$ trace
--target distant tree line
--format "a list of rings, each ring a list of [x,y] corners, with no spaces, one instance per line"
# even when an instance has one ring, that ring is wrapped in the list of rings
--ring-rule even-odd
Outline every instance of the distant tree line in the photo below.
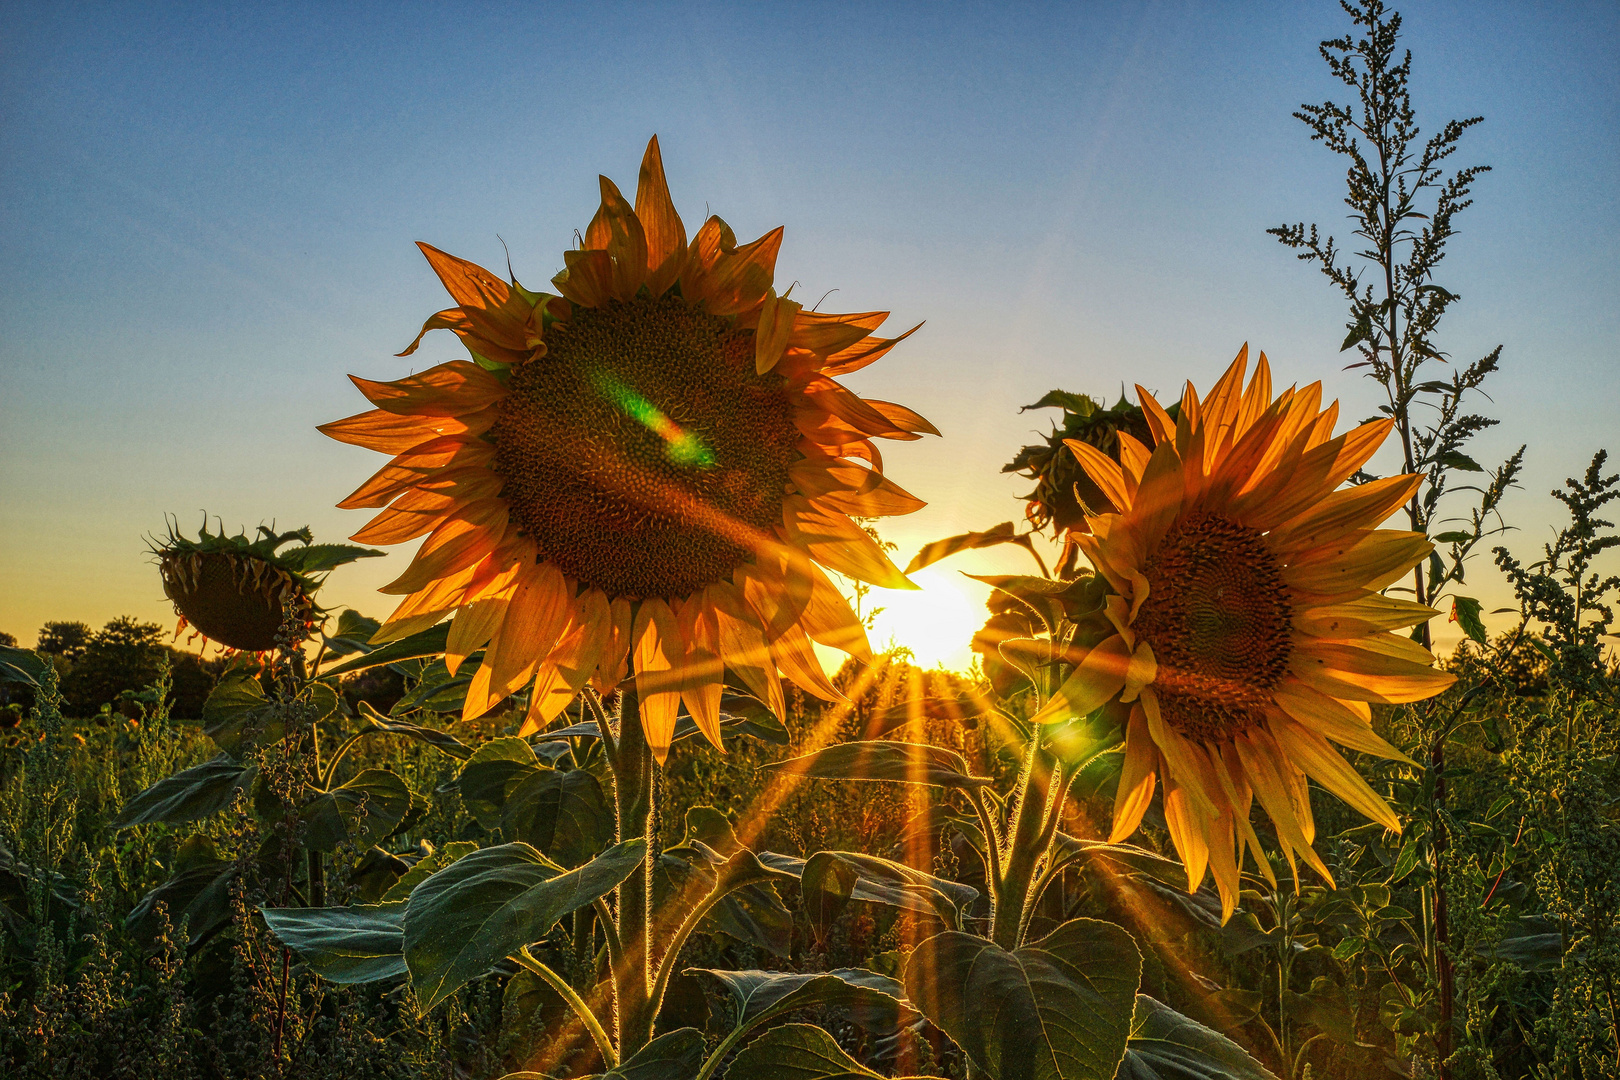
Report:
[[[125,702],[156,681],[162,658],[168,657],[172,676],[171,715],[182,718],[200,718],[202,705],[226,662],[222,657],[207,658],[164,644],[165,630],[158,623],[144,623],[127,616],[119,616],[99,630],[77,621],[50,621],[39,630],[34,650],[49,657],[56,671],[67,714],[82,717],[94,716],[105,704],[115,711],[126,711]],[[20,684],[0,682],[0,707],[18,706],[25,712],[32,704],[32,691]],[[17,646],[14,635],[0,633],[0,644]]]

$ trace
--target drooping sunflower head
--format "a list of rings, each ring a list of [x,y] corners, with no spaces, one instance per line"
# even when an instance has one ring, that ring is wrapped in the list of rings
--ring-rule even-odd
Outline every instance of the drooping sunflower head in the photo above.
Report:
[[[1194,890],[1211,869],[1228,917],[1236,904],[1243,852],[1252,847],[1262,874],[1271,875],[1248,817],[1257,796],[1291,865],[1296,854],[1332,882],[1315,851],[1307,776],[1391,830],[1401,825],[1387,805],[1328,742],[1395,759],[1404,757],[1371,729],[1369,702],[1406,703],[1438,694],[1455,680],[1409,637],[1392,633],[1438,614],[1428,607],[1381,594],[1433,549],[1423,534],[1377,528],[1417,492],[1419,475],[1397,476],[1340,489],[1377,450],[1393,425],[1377,420],[1334,437],[1337,403],[1322,409],[1320,383],[1273,397],[1265,355],[1246,389],[1247,347],[1205,398],[1188,385],[1174,419],[1139,386],[1153,445],[1121,431],[1118,460],[1079,440],[1067,444],[1117,512],[1090,516],[1090,533],[1075,539],[1110,588],[1106,611],[1115,631],[1081,657],[1071,677],[1035,718],[1050,723],[1116,701],[1131,706],[1112,833],[1116,841],[1135,831],[1158,786],[1162,787],[1165,818]]]
[[[877,360],[898,341],[872,335],[888,313],[813,313],[773,287],[781,228],[743,246],[720,218],[710,217],[690,241],[669,196],[656,137],[646,150],[633,207],[604,176],[600,208],[553,282],[557,294],[536,293],[424,244],[422,250],[459,307],[435,314],[422,328],[455,331],[471,355],[390,384],[353,380],[378,408],[320,428],[332,437],[396,456],[340,506],[389,507],[354,538],[392,544],[427,536],[407,572],[383,590],[407,596],[375,641],[401,637],[454,615],[446,649],[452,670],[483,648],[463,715],[472,717],[532,683],[526,731],[550,722],[588,682],[609,691],[633,671],[645,729],[661,759],[682,704],[717,745],[719,690],[727,668],[780,713],[779,673],[822,697],[837,695],[813,658],[812,640],[869,656],[863,629],[821,567],[885,587],[910,585],[851,517],[907,513],[923,505],[885,477],[874,439],[915,439],[935,429],[905,406],[859,398],[834,380]]]
[[[342,545],[314,545],[308,527],[279,534],[261,525],[255,537],[208,532],[205,520],[195,540],[186,537],[172,524],[163,538],[151,541],[165,592],[180,619],[176,635],[189,627],[209,641],[243,652],[263,652],[282,647],[295,647],[310,636],[323,614],[315,598],[326,571],[354,559],[383,553]],[[294,540],[302,544],[286,548]]]
[[[1056,534],[1088,530],[1088,515],[1118,511],[1087,474],[1066,445],[1070,440],[1084,442],[1118,461],[1121,430],[1140,441],[1150,438],[1146,416],[1141,407],[1122,399],[1111,408],[1085,394],[1054,390],[1020,411],[1056,407],[1063,410],[1063,423],[1041,442],[1023,447],[1001,471],[1018,473],[1034,481],[1036,487],[1025,497],[1027,519],[1036,530],[1052,526]]]

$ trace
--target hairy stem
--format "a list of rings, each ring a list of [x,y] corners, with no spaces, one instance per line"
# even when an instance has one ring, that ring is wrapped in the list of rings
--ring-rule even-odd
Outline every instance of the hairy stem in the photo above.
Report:
[[[620,842],[646,836],[650,838],[642,870],[626,879],[618,888],[617,926],[622,952],[614,973],[617,1004],[618,1047],[624,1056],[631,1056],[651,1039],[653,1024],[650,999],[652,934],[650,922],[653,874],[658,854],[651,833],[653,805],[654,762],[641,725],[638,701],[632,689],[622,690],[615,790]]]

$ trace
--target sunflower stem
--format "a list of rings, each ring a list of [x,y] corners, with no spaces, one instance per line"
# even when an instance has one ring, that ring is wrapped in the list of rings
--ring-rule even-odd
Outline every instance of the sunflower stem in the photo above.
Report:
[[[1021,945],[1035,872],[1044,852],[1043,839],[1049,842],[1045,832],[1050,781],[1054,770],[1055,758],[1041,747],[1042,730],[1038,727],[1031,733],[1030,746],[1020,776],[1014,822],[1004,855],[1001,879],[994,889],[994,907],[991,939],[1001,948],[1011,951]]]
[[[615,788],[620,842],[645,836],[649,841],[641,872],[633,874],[618,887],[617,921],[623,956],[614,973],[617,1007],[618,1049],[622,1058],[629,1058],[651,1039],[654,1018],[651,1014],[651,928],[650,923],[653,874],[657,856],[652,830],[654,763],[640,720],[638,700],[632,688],[622,689]]]

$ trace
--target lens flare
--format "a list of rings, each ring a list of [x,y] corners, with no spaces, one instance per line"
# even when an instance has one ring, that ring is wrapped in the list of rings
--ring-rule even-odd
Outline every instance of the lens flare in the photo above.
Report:
[[[607,371],[592,372],[591,381],[604,398],[666,442],[666,454],[675,464],[698,469],[710,469],[716,465],[715,455],[697,434],[683,429],[643,396]]]

